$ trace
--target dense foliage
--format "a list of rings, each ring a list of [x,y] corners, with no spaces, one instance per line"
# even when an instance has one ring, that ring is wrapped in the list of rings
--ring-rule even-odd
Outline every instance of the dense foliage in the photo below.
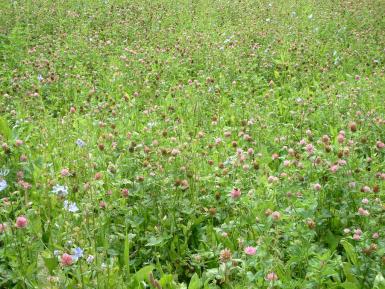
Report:
[[[333,1],[283,0],[274,1],[254,0],[90,0],[84,1],[2,0],[0,23],[0,288],[186,288],[190,289],[209,288],[385,288],[385,143],[385,2],[381,0]]]

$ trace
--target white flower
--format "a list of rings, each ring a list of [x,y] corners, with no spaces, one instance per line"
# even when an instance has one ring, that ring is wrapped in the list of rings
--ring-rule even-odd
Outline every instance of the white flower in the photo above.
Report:
[[[56,195],[64,197],[68,195],[68,188],[66,186],[62,186],[57,184],[57,185],[54,186],[52,190],[52,193],[56,194]]]
[[[1,179],[0,182],[0,192],[6,189],[7,187],[7,182],[3,179]]]
[[[86,260],[88,264],[89,263],[92,263],[94,259],[94,257],[95,256],[89,255]]]
[[[84,251],[79,247],[76,248],[71,251],[73,252],[72,256],[75,261],[76,261],[80,258],[84,256],[83,255]]]
[[[79,139],[78,140],[77,138],[76,143],[79,147],[84,147],[86,144],[83,140]]]
[[[66,200],[64,202],[64,208],[68,211],[74,213],[78,211],[79,211],[79,209],[76,204],[75,202],[70,202]]]
[[[157,125],[157,122],[148,122],[147,125],[148,128],[152,128]]]
[[[230,156],[227,160],[225,160],[224,164],[225,166],[230,165],[231,165],[236,161],[237,157],[235,154],[234,156]]]

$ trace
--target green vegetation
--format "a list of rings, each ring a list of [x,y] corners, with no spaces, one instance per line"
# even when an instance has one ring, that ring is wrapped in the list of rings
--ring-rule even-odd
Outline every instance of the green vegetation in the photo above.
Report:
[[[33,0],[2,0],[0,4],[0,220],[0,288],[119,288],[194,289],[223,288],[339,288],[344,289],[385,288],[385,101],[385,2],[381,0],[335,1],[276,0],[143,0],[133,1],[111,0],[63,1]]]

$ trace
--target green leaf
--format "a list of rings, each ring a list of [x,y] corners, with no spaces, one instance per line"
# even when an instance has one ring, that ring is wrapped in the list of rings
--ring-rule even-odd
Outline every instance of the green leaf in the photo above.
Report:
[[[155,246],[160,245],[163,241],[163,239],[161,238],[157,238],[153,236],[151,236],[148,241],[146,245],[144,246]]]
[[[140,282],[148,279],[148,277],[149,273],[153,271],[155,268],[155,266],[151,265],[149,265],[142,268],[138,271],[135,274],[135,279]]]
[[[164,241],[168,240],[170,237],[167,236],[163,237],[158,237],[158,238],[154,236],[151,236],[148,241],[148,243],[144,246],[157,246],[161,245]]]
[[[360,284],[358,282],[358,281],[352,273],[352,265],[350,263],[344,262],[343,264],[343,268],[344,274],[346,278],[346,280],[350,283]]]
[[[376,275],[373,285],[373,289],[384,289],[385,287],[385,279],[381,273],[380,272]]]
[[[275,69],[274,74],[275,79],[278,79],[280,76],[279,71],[276,71]]]
[[[11,128],[10,128],[6,119],[2,117],[0,117],[0,134],[7,140],[9,140],[11,137],[12,133]]]
[[[342,283],[341,286],[345,289],[360,289],[360,288],[359,284],[358,284],[351,282],[347,282],[349,281]]]
[[[56,258],[43,258],[45,266],[46,266],[50,273],[51,274],[52,274],[54,269],[58,266],[58,262]]]
[[[198,275],[197,274],[196,272],[192,277],[189,284],[188,289],[200,289],[202,287],[202,283]]]
[[[344,248],[348,259],[351,264],[356,265],[358,261],[357,255],[352,244],[345,240],[341,240],[341,242],[340,242]]]
[[[164,275],[163,275],[159,281],[159,282],[163,289],[164,288],[170,288],[166,286],[172,286],[173,280],[173,275],[171,274],[166,274]]]
[[[127,273],[127,276],[131,275],[130,274],[129,257],[129,243],[130,241],[128,236],[127,233],[125,238],[124,245],[124,251],[123,255],[125,268]]]
[[[329,229],[326,234],[325,240],[329,246],[329,248],[333,251],[337,248],[339,241],[339,237],[334,235]]]

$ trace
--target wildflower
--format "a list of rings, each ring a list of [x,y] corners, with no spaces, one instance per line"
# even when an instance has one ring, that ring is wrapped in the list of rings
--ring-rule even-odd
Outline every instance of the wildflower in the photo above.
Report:
[[[19,180],[18,182],[18,186],[19,185],[25,190],[27,190],[31,188],[33,186],[27,182],[23,180]]]
[[[225,137],[230,137],[231,136],[231,132],[230,131],[226,131],[224,134]]]
[[[330,137],[327,135],[323,135],[322,138],[322,142],[326,144],[329,144],[330,142]]]
[[[316,224],[314,220],[310,219],[309,218],[306,222],[307,225],[309,229],[314,229],[316,226]]]
[[[22,145],[23,145],[23,141],[18,139],[15,141],[15,145],[18,147]]]
[[[245,248],[244,251],[247,255],[255,255],[256,253],[256,248],[251,246],[249,246]]]
[[[302,145],[306,145],[306,140],[305,139],[301,139],[299,142],[299,145],[304,146]]]
[[[60,251],[58,250],[54,250],[53,254],[55,255],[53,256],[59,256],[60,255]]]
[[[358,241],[361,239],[361,235],[355,234],[353,236],[353,240]]]
[[[246,134],[243,136],[243,139],[246,141],[252,141],[252,137],[250,135]]]
[[[0,179],[0,192],[6,189],[8,185],[7,184],[6,180],[2,179]]]
[[[359,229],[355,229],[354,232],[354,234],[361,235],[362,235],[363,231],[362,233],[362,230],[358,228]]]
[[[345,228],[343,231],[344,234],[348,234],[352,231],[348,228]]]
[[[372,238],[374,239],[378,239],[379,238],[379,234],[380,233],[377,232],[373,233]]]
[[[315,183],[317,184],[314,184],[313,188],[315,189],[313,190],[319,191],[321,189],[321,185],[319,183]]]
[[[198,263],[202,261],[202,256],[198,254],[197,254],[193,256],[195,257],[194,258],[195,262],[199,262]]]
[[[7,143],[3,143],[2,145],[2,149],[6,152],[9,152],[9,147]]]
[[[77,138],[76,143],[79,147],[84,147],[86,144],[83,140],[79,139],[78,140]]]
[[[268,183],[272,183],[278,181],[278,178],[274,176],[269,176],[268,179]]]
[[[154,122],[148,122],[147,125],[148,128],[152,128],[156,126],[155,125],[158,123]]]
[[[59,277],[52,276],[48,276],[47,279],[48,282],[51,283],[57,283],[59,281]]]
[[[28,222],[27,218],[23,216],[19,216],[18,218],[17,216],[16,223],[16,227],[19,228],[25,228],[27,226]]]
[[[266,275],[266,279],[267,281],[272,282],[278,280],[278,277],[276,273],[272,272],[271,272]]]
[[[64,197],[68,195],[68,188],[66,186],[62,186],[57,184],[53,187],[52,192],[53,193],[61,197]]]
[[[349,127],[351,131],[351,132],[355,132],[357,130],[357,126],[355,122],[351,122],[349,125]]]
[[[64,208],[68,211],[74,213],[78,211],[79,211],[79,209],[76,204],[75,202],[70,202],[66,200],[64,202]]]
[[[339,143],[343,143],[345,139],[345,135],[344,135],[340,133],[339,135],[338,133],[337,140]]]
[[[362,205],[363,204],[367,205],[369,202],[370,201],[366,198],[362,199],[361,203],[362,201]]]
[[[309,155],[310,153],[310,155],[314,153],[314,146],[311,144],[307,144],[306,146],[306,150]]]
[[[241,192],[240,189],[236,188],[233,188],[233,189],[230,194],[233,199],[236,199],[240,197],[241,196]]]
[[[333,165],[330,167],[330,171],[333,173],[337,172],[339,168],[339,166],[337,165]]]
[[[235,161],[237,157],[238,156],[233,155],[235,156],[231,156],[226,160],[224,161],[223,165],[228,166],[228,165],[232,165]]]
[[[226,248],[226,249],[221,250],[220,253],[220,260],[223,264],[224,263],[228,261],[231,260],[232,255],[230,250]]]
[[[270,216],[271,215],[273,211],[272,210],[268,208],[268,209],[265,210],[265,216]]]
[[[301,168],[300,169],[304,168],[304,166],[302,162],[297,162],[297,165],[296,163],[297,168]]]
[[[70,174],[70,172],[68,168],[63,168],[61,171],[61,176],[64,177],[71,175]]]
[[[73,257],[70,255],[66,253],[64,253],[61,257],[61,264],[64,266],[68,266],[72,265],[73,261]]]
[[[271,216],[274,221],[276,221],[280,220],[281,216],[281,213],[277,211],[275,211],[271,213]]]
[[[381,142],[382,141],[378,141],[377,140],[376,145],[378,149],[382,149],[385,148],[385,143]]]
[[[361,190],[363,192],[367,193],[371,191],[370,187],[368,186],[363,186]]]
[[[72,256],[74,261],[76,261],[80,258],[84,256],[83,255],[84,251],[79,247],[78,247],[72,250],[73,255],[72,253]]]
[[[6,224],[4,223],[0,223],[0,233],[1,233],[5,232],[6,226]]]
[[[350,182],[349,185],[350,188],[354,188],[356,185],[356,183],[354,182]]]
[[[171,155],[176,156],[180,154],[180,150],[175,148],[171,150]]]
[[[128,197],[129,193],[129,190],[127,188],[123,188],[121,191],[122,196],[124,197]]]
[[[369,216],[369,214],[370,214],[368,210],[366,210],[361,207],[358,209],[358,211],[359,215],[364,216]]]
[[[94,256],[93,255],[89,255],[86,260],[88,262],[86,263],[90,263],[89,264],[93,262],[94,258]]]

